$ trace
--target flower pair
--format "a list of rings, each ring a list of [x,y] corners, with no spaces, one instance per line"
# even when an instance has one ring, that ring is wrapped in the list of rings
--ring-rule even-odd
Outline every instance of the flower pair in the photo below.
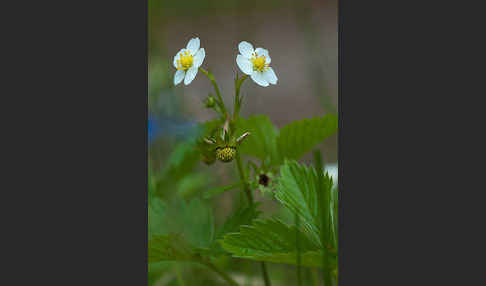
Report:
[[[278,79],[270,65],[271,61],[268,50],[261,48],[254,49],[252,45],[245,41],[239,43],[238,47],[240,54],[237,55],[236,62],[241,71],[252,78],[253,81],[259,85],[265,87],[271,84],[276,84]],[[193,38],[188,43],[185,49],[181,49],[174,58],[173,64],[177,71],[174,77],[174,85],[179,84],[183,79],[185,85],[191,84],[197,73],[199,68],[202,64],[205,57],[205,50],[200,47],[200,42],[199,38]]]

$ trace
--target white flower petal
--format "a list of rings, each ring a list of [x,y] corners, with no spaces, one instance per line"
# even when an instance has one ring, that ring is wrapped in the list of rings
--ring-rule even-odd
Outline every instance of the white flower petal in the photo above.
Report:
[[[256,71],[254,71],[251,75],[252,80],[259,85],[265,87],[269,85],[268,81],[267,81],[263,75],[263,73]]]
[[[184,84],[187,85],[191,83],[194,79],[195,78],[198,71],[198,67],[194,66],[193,66],[187,70],[186,75],[184,80]]]
[[[202,64],[204,60],[205,56],[205,52],[204,48],[202,48],[195,54],[194,59],[193,65],[196,67],[200,67]]]
[[[275,73],[272,68],[267,68],[263,73],[264,78],[270,83],[272,84],[276,84],[278,79]]]
[[[241,55],[237,55],[236,61],[238,66],[242,72],[248,75],[251,75],[253,72],[253,65],[249,59]]]
[[[184,78],[185,74],[185,71],[183,70],[177,70],[174,76],[174,85],[178,85]]]
[[[194,38],[189,41],[186,48],[189,50],[190,54],[194,56],[199,49],[200,45],[200,41],[198,37],[196,38]]]
[[[238,44],[239,51],[244,57],[248,58],[248,59],[252,57],[252,53],[254,52],[252,44],[249,43],[245,41],[243,41]]]
[[[268,50],[264,49],[259,47],[260,48],[255,49],[255,53],[256,52],[258,56],[264,55],[265,57],[269,57],[269,53]]]
[[[173,64],[176,69],[177,67],[177,60],[180,59],[180,54],[183,53],[184,49],[181,49],[174,57]]]

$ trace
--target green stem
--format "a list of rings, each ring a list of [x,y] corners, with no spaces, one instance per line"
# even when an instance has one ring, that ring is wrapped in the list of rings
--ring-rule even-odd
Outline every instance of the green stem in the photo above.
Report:
[[[237,76],[235,80],[235,92],[234,109],[234,113],[233,115],[235,120],[238,117],[241,105],[241,102],[239,97],[240,89],[242,84],[248,77],[248,75],[244,75],[240,78],[238,78],[238,73]]]
[[[295,217],[296,234],[296,238],[297,258],[297,272],[298,286],[302,286],[302,282],[301,265],[301,253],[299,237],[300,221],[300,217],[296,212]]]
[[[319,286],[319,281],[317,268],[312,268],[311,270],[312,278],[314,286]]]
[[[207,71],[201,67],[199,67],[199,69],[202,73],[206,75],[211,82],[214,88],[216,95],[218,98],[218,104],[220,107],[222,111],[225,118],[229,118],[228,113],[225,106],[218,86],[212,73],[208,71]]]
[[[244,171],[239,153],[237,151],[236,156],[236,162],[240,177],[241,181],[244,183],[243,188],[247,196],[248,201],[250,206],[254,205],[253,197],[247,180]],[[235,94],[234,109],[233,120],[237,119],[239,115],[241,100],[240,102],[239,96],[241,84],[245,81],[248,76],[246,74],[239,79],[237,74],[235,81]],[[265,262],[261,261],[261,267],[264,280],[265,286],[269,286],[271,285],[266,266]]]
[[[265,286],[269,286],[271,285],[267,270],[265,262],[262,261],[261,264],[262,271],[264,279],[265,285]]]
[[[253,197],[247,181],[244,172],[241,161],[241,159],[238,152],[236,154],[236,161],[241,181],[245,184],[244,185],[243,187],[248,199],[249,203],[250,206],[254,204]],[[261,261],[261,267],[264,280],[265,286],[269,286],[271,285],[266,266],[265,262]]]
[[[243,188],[246,194],[248,199],[249,205],[253,205],[253,197],[247,181],[244,172],[242,165],[241,159],[239,154],[237,151],[236,156],[236,162],[240,178],[243,183]]]
[[[231,285],[234,286],[239,286],[233,279],[224,272],[217,268],[215,265],[208,261],[204,262],[205,265],[216,273],[218,274],[226,281]]]
[[[181,275],[180,266],[181,265],[176,265],[176,275],[178,283],[182,286],[185,286],[185,284]]]

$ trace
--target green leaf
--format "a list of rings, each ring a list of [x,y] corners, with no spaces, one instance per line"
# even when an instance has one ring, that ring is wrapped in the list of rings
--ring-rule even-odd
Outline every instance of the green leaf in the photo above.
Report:
[[[215,255],[220,253],[211,252],[210,246],[214,243],[214,223],[211,209],[198,198],[193,199],[188,203],[181,199],[175,200],[169,203],[164,202],[156,197],[149,205],[149,263],[161,261],[199,261],[202,255]]]
[[[329,177],[325,178],[323,171],[322,157],[319,150],[314,150],[314,163],[316,167],[318,182],[318,191],[317,193],[319,205],[319,216],[321,225],[320,229],[321,245],[323,245],[323,280],[325,285],[332,285],[332,280],[331,275],[332,269],[330,268],[328,263],[330,255],[329,250],[333,245],[333,239],[330,227],[332,224],[331,220],[333,211],[331,203],[331,197],[332,179],[329,183]]]
[[[149,238],[157,234],[163,234],[169,232],[166,228],[166,222],[165,222],[167,215],[167,206],[165,202],[158,198],[154,197],[149,201],[148,206],[148,232]]]
[[[338,120],[337,115],[329,114],[322,117],[317,117],[295,121],[281,128],[279,135],[276,139],[277,149],[281,163],[284,159],[299,159],[308,152],[316,145],[335,133],[338,127]]]
[[[321,253],[318,246],[299,230],[298,233],[294,226],[289,226],[279,220],[275,219],[262,220],[256,219],[251,226],[241,226],[239,233],[230,233],[224,236],[224,239],[220,242],[223,248],[231,253],[236,257],[268,262],[292,264],[296,265],[297,260],[296,240],[298,236],[301,253],[301,265],[312,267],[321,267],[322,261]]]
[[[238,231],[240,226],[244,225],[248,225],[262,213],[258,209],[259,203],[257,203],[247,206],[241,206],[227,219],[223,225],[217,232],[215,237],[218,239],[222,238],[225,234]]]
[[[331,223],[332,223],[331,227],[333,239],[333,247],[337,249],[338,247],[338,224],[339,226],[338,217],[338,200],[339,192],[337,187],[334,187],[331,191],[331,206],[332,210],[331,215]]]
[[[287,159],[280,169],[280,176],[275,194],[275,198],[294,214],[300,215],[302,226],[316,244],[320,244],[320,219],[319,215],[318,186],[318,179],[317,174],[314,168],[299,164],[295,161],[289,161]]]
[[[319,173],[312,166],[308,167],[291,160],[286,160],[280,169],[280,176],[275,194],[275,198],[281,203],[293,214],[299,216],[300,228],[290,226],[277,219],[261,220],[254,220],[251,226],[241,226],[239,232],[226,234],[220,242],[222,247],[237,257],[261,261],[280,263],[297,264],[297,241],[299,242],[300,260],[302,266],[315,267],[322,267],[326,264],[331,270],[337,268],[337,248],[333,242],[333,231],[322,231],[322,217],[326,217],[327,221],[325,228],[332,226],[334,232],[337,227],[334,216],[330,213],[335,214],[335,206],[338,197],[331,193],[333,183],[331,177],[327,174],[323,174],[322,169]],[[328,197],[324,206],[319,203],[324,197]],[[321,234],[326,234],[325,239],[321,240]],[[328,253],[324,261],[324,252]]]
[[[194,142],[185,142],[177,145],[175,149],[170,155],[168,159],[164,170],[165,174],[164,173],[165,177],[173,181],[176,181],[185,175],[192,171],[192,170],[196,165],[199,162],[200,156],[199,152]]]
[[[291,212],[295,215],[298,215],[301,220],[303,231],[313,243],[317,244],[321,254],[321,265],[328,267],[329,271],[333,271],[337,266],[337,189],[333,187],[333,182],[331,177],[328,173],[324,174],[320,160],[318,156],[317,170],[312,167],[308,167],[291,160],[286,160],[280,169],[280,179],[275,194],[275,198],[287,208]],[[315,153],[320,157],[320,152]]]
[[[251,133],[241,144],[238,151],[246,155],[253,156],[262,160],[265,160],[268,156],[272,161],[276,159],[277,155],[276,145],[277,131],[276,129],[268,117],[264,115],[254,115],[256,116],[251,116],[247,119],[239,118],[236,122],[236,138],[247,132]]]
[[[155,198],[149,206],[149,236],[160,235],[167,235],[173,233],[183,235],[187,242],[194,247],[208,247],[212,242],[214,238],[214,220],[211,208],[198,198],[194,198],[188,203],[179,198],[177,198],[167,203]]]
[[[212,177],[205,173],[201,172],[194,172],[187,175],[180,180],[177,184],[177,194],[185,199],[190,199],[197,195],[202,190],[211,182]]]
[[[188,261],[195,260],[197,254],[193,251],[193,247],[189,245],[181,235],[171,234],[163,235],[153,236],[151,240],[148,242],[149,246],[148,255],[148,262],[151,263],[163,261]]]
[[[244,184],[242,182],[238,182],[227,186],[218,187],[204,193],[203,197],[206,199],[208,199],[214,196],[241,186]]]
[[[162,197],[168,197],[173,194],[173,192],[177,190],[177,184],[186,176],[190,175],[200,160],[200,152],[196,147],[195,142],[184,142],[179,144],[178,144],[169,156],[162,170],[156,173],[152,173],[149,183],[153,185],[149,190],[152,197],[155,196]]]
[[[169,270],[171,265],[170,262],[162,261],[160,262],[148,263],[148,286],[150,286],[155,285],[155,284],[165,272]]]
[[[240,226],[244,225],[248,225],[262,213],[256,209],[259,205],[258,203],[247,206],[241,206],[230,216],[227,219],[224,223],[218,230],[215,235],[215,239],[209,249],[201,249],[201,251],[207,255],[218,255],[229,254],[224,251],[218,241],[223,238],[226,234],[231,232],[235,232],[239,230]],[[208,252],[203,252],[207,250]]]

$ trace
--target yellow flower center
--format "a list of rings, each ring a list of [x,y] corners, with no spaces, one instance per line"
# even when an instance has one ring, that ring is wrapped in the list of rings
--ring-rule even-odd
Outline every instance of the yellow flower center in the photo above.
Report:
[[[253,65],[253,69],[260,72],[263,72],[264,70],[269,68],[269,64],[266,64],[266,59],[264,55],[260,56],[259,56],[255,53],[253,53],[253,58],[252,56],[251,61]]]
[[[187,51],[186,51],[182,53],[181,52],[180,59],[177,60],[177,69],[187,71],[193,64],[193,56]]]

